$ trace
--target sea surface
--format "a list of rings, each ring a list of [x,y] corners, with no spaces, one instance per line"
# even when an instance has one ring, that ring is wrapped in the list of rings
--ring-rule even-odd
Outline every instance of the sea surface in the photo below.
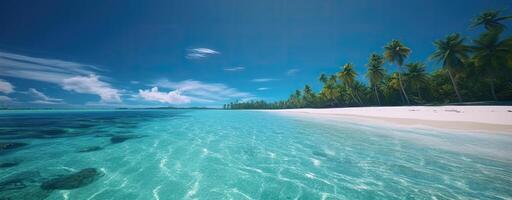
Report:
[[[88,200],[112,200],[221,199],[512,199],[512,137],[507,134],[485,134],[466,132],[444,132],[429,130],[381,127],[368,124],[345,122],[325,122],[256,111],[185,110],[49,110],[45,111],[0,111],[0,199],[26,200],[53,199]]]

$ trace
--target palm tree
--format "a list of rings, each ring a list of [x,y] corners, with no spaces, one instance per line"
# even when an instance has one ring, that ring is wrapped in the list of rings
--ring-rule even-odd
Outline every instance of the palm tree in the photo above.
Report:
[[[319,96],[322,98],[319,98],[320,104],[324,104],[325,102],[325,101],[329,99],[327,93],[329,93],[330,87],[328,87],[328,79],[326,75],[327,74],[321,73],[319,77],[319,81],[323,83],[322,91],[321,89]]]
[[[404,96],[407,103],[408,104],[410,104],[409,100],[405,91],[402,80],[401,75],[400,75],[402,70],[401,67],[404,61],[410,53],[411,51],[408,47],[404,46],[400,41],[396,40],[393,40],[385,46],[384,58],[391,63],[395,63],[397,65],[398,71],[398,77],[400,85],[401,90]]]
[[[300,90],[296,90],[295,92],[290,95],[289,100],[288,100],[292,107],[294,108],[298,108],[303,107],[300,105],[302,105],[301,101],[302,99],[302,95]]]
[[[435,41],[434,44],[436,46],[436,50],[430,57],[431,60],[436,60],[443,63],[443,67],[447,70],[452,83],[453,87],[460,103],[462,99],[457,87],[455,80],[452,74],[452,72],[464,67],[464,61],[468,58],[467,54],[470,48],[464,44],[464,39],[457,33],[448,35],[445,39]]]
[[[398,91],[398,93],[403,103],[404,101],[403,93],[400,90],[400,84],[399,77],[398,79],[399,74],[398,72],[394,72],[385,78],[386,84],[384,84],[384,92],[383,92],[385,97],[392,97],[393,93],[396,91]]]
[[[337,104],[339,104],[338,97],[339,97],[339,93],[338,93],[336,88],[337,80],[335,75],[332,75],[327,79],[327,83],[324,88],[326,96],[329,101],[329,103],[331,106]]]
[[[328,79],[326,75],[323,73],[322,73],[319,78],[319,82],[320,81],[325,85],[326,84]]]
[[[306,84],[304,87],[303,92],[303,102],[304,106],[309,107],[313,107],[315,103],[314,103],[316,96],[315,98],[315,94],[309,85]]]
[[[322,73],[319,78],[320,81],[324,83],[322,89],[319,94],[322,99],[320,100],[324,101],[326,101],[322,103],[326,103],[330,106],[332,106],[339,103],[337,99],[338,95],[336,91],[336,78],[333,74],[329,77],[326,75]]]
[[[408,73],[406,74],[407,78],[410,83],[412,87],[416,89],[418,93],[418,96],[421,100],[421,92],[420,88],[421,86],[426,84],[428,80],[428,75],[425,69],[425,64],[424,64],[420,62],[414,62],[416,63],[412,63],[406,64],[406,65],[408,69]]]
[[[474,59],[476,66],[483,70],[488,79],[490,83],[491,91],[494,100],[498,100],[495,93],[494,83],[501,70],[505,68],[512,63],[512,36],[500,41],[500,35],[502,31],[498,30],[492,30],[483,34],[477,39],[473,41],[474,45],[471,48],[474,54]]]
[[[500,22],[508,19],[512,19],[512,16],[500,16],[500,11],[494,11],[487,11],[482,13],[478,16],[474,18],[472,23],[472,27],[475,27],[483,25],[484,26],[486,30],[495,30],[502,31],[505,29],[505,25]]]
[[[357,72],[353,69],[353,64],[349,63],[348,63],[343,66],[342,71],[338,72],[338,78],[343,81],[344,84],[349,88],[350,88],[350,92],[354,100],[359,104],[361,104],[362,103],[354,87],[355,77],[357,76]]]
[[[369,61],[367,65],[368,69],[366,76],[370,83],[371,87],[373,87],[375,94],[376,97],[379,105],[381,105],[380,99],[377,91],[377,87],[379,83],[381,83],[384,78],[386,74],[384,67],[383,69],[384,62],[383,57],[377,54],[374,53],[370,55]]]

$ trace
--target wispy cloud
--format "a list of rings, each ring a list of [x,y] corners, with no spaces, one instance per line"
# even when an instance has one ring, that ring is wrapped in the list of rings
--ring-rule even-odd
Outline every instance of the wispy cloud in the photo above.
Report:
[[[54,98],[50,97],[43,93],[33,88],[29,88],[29,89],[26,93],[36,100],[32,101],[32,103],[43,104],[59,104],[63,103],[63,101],[62,99]]]
[[[10,83],[4,80],[0,79],[0,92],[3,93],[8,94],[13,92],[14,90],[14,86]]]
[[[150,89],[152,90],[139,90],[139,96],[145,100],[150,101],[155,101],[163,103],[176,104],[182,104],[189,103],[192,101],[189,97],[181,95],[179,90],[176,90],[165,93],[166,92],[159,92],[158,87],[154,87]]]
[[[217,51],[212,49],[204,48],[196,48],[194,49],[188,49],[187,52],[186,58],[191,59],[198,59],[205,58],[212,55],[219,54],[221,53]]]
[[[279,79],[269,78],[257,78],[250,80],[253,82],[266,82],[275,81]]]
[[[13,99],[7,96],[0,95],[0,102],[5,102],[3,103],[8,102],[12,102],[13,100]]]
[[[236,89],[220,83],[205,83],[200,81],[192,80],[186,80],[177,82],[173,82],[165,79],[157,81],[152,85],[155,87],[169,89],[182,97],[190,100],[190,103],[198,102],[207,103],[212,103],[230,100],[237,99],[241,99],[245,98],[254,97],[251,93],[243,92]],[[140,91],[139,94],[140,97]]]
[[[300,72],[300,69],[294,68],[287,70],[286,75],[290,76],[294,76],[295,75],[299,72]]]
[[[261,88],[257,88],[257,90],[261,91],[268,90],[271,88],[263,87],[259,87]]]
[[[131,84],[139,84],[141,82],[137,81],[130,81]]]
[[[245,70],[245,67],[233,67],[229,68],[224,68],[224,71],[228,71],[233,72],[241,71]]]
[[[0,76],[12,77],[40,81],[60,85],[64,90],[73,91],[79,93],[98,95],[101,99],[101,101],[110,102],[121,102],[120,91],[114,88],[108,83],[102,80],[96,73],[102,70],[96,66],[54,59],[32,57],[22,55],[3,52],[0,52]]]

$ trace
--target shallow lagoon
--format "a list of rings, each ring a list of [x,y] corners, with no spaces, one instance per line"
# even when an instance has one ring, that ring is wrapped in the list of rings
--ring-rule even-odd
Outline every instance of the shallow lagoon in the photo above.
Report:
[[[504,134],[446,133],[435,131],[391,128],[349,123],[317,122],[262,112],[247,111],[197,110],[132,110],[68,111],[0,111],[0,143],[28,144],[0,150],[0,198],[25,199],[251,199],[512,199],[512,137]],[[80,173],[87,168],[95,168],[95,173]],[[57,183],[59,187],[46,187],[51,183]],[[75,188],[63,190],[72,184]]]

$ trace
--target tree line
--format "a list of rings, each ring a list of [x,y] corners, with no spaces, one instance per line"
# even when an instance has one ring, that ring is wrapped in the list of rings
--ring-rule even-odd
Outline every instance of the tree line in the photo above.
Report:
[[[393,40],[385,46],[383,54],[373,53],[369,56],[366,66],[368,71],[364,75],[368,82],[366,84],[356,79],[359,74],[355,71],[353,63],[347,63],[341,67],[340,71],[334,74],[320,74],[318,79],[323,85],[319,92],[315,92],[307,83],[302,90],[295,90],[286,101],[267,102],[262,100],[244,101],[236,101],[224,105],[223,109],[276,109],[299,108],[313,108],[380,105],[388,106],[399,105],[413,105],[440,104],[482,101],[512,101],[512,36],[504,36],[505,26],[503,22],[512,18],[512,16],[501,16],[500,11],[488,11],[482,13],[473,20],[471,27],[478,27],[483,26],[485,31],[469,42],[458,33],[454,33],[433,42],[435,50],[428,59],[438,62],[442,67],[429,74],[426,70],[426,65],[422,62],[412,62],[406,61],[412,50],[398,40]],[[384,68],[385,62],[396,66],[397,71],[388,74]]]

